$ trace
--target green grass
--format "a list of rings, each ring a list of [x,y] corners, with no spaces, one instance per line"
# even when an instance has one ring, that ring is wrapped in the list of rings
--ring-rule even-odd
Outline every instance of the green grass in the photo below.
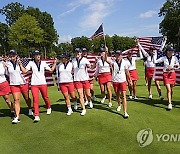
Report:
[[[130,116],[129,119],[124,119],[121,114],[116,111],[117,103],[113,97],[113,109],[108,109],[107,105],[103,104],[99,104],[100,98],[100,91],[96,82],[95,87],[95,92],[98,98],[94,105],[94,109],[87,109],[87,114],[83,117],[80,116],[80,112],[75,112],[70,116],[66,116],[66,107],[61,93],[57,91],[57,87],[49,87],[49,95],[52,105],[53,113],[50,115],[46,115],[46,110],[44,106],[44,103],[41,99],[41,105],[40,109],[41,113],[41,121],[38,123],[33,123],[32,117],[28,117],[27,110],[24,100],[21,98],[21,104],[22,108],[21,113],[21,122],[16,125],[12,125],[7,106],[2,98],[0,98],[0,129],[1,133],[0,140],[0,154],[9,153],[63,153],[67,154],[72,153],[108,154],[130,153],[179,153],[180,149],[180,142],[158,142],[156,138],[155,134],[180,134],[180,86],[176,86],[173,99],[175,106],[172,111],[166,111],[167,103],[167,99],[160,101],[157,94],[155,86],[153,84],[153,100],[151,101],[147,99],[148,95],[147,88],[144,81],[144,69],[141,62],[138,62],[138,67],[140,78],[137,85],[139,99],[137,102],[128,100],[128,112]],[[155,140],[150,145],[143,148],[139,147],[136,138],[138,131],[147,128],[152,128]],[[166,97],[166,90],[162,85],[163,96]],[[109,103],[106,99],[106,104]],[[56,101],[60,99],[60,102]]]

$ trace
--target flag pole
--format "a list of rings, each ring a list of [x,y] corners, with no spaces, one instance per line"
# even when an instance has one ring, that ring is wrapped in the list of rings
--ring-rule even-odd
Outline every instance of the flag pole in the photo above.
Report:
[[[107,47],[106,44],[105,36],[103,24],[102,22],[103,32],[104,35],[103,35],[105,47]]]

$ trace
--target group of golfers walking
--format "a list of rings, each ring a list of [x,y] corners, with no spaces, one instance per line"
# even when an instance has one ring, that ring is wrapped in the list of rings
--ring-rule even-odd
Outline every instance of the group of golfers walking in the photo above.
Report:
[[[5,61],[1,59],[0,64],[0,96],[2,96],[10,109],[12,118],[12,123],[16,124],[20,122],[20,94],[22,94],[29,109],[28,113],[30,116],[34,116],[34,122],[40,121],[39,104],[39,90],[46,105],[48,116],[52,112],[50,100],[48,96],[48,90],[45,75],[45,71],[54,72],[56,69],[57,82],[58,88],[63,94],[67,107],[67,115],[70,115],[78,109],[77,99],[80,103],[82,108],[81,116],[86,115],[86,105],[93,109],[93,101],[95,97],[93,89],[93,78],[98,78],[98,82],[100,87],[102,98],[100,102],[104,103],[107,96],[108,100],[108,107],[112,108],[112,95],[111,86],[113,86],[116,95],[118,106],[116,111],[120,112],[122,106],[124,113],[124,118],[128,118],[126,92],[128,86],[130,94],[128,98],[136,100],[138,99],[136,86],[138,78],[138,72],[136,69],[136,61],[144,59],[146,57],[145,65],[146,69],[145,75],[147,79],[149,96],[149,99],[152,99],[151,82],[153,78],[156,65],[156,63],[164,63],[163,70],[163,74],[164,84],[167,90],[168,108],[170,111],[172,108],[172,100],[173,88],[176,82],[176,75],[175,70],[179,68],[179,61],[174,55],[174,49],[168,46],[165,51],[166,55],[158,59],[156,53],[156,47],[151,46],[148,52],[142,48],[139,52],[139,57],[134,57],[133,52],[129,51],[127,57],[123,59],[123,52],[119,50],[116,50],[113,57],[108,57],[107,52],[108,51],[107,47],[103,48],[100,48],[99,54],[92,65],[87,58],[87,48],[76,48],[74,51],[74,58],[70,58],[69,54],[65,52],[59,56],[59,60],[55,59],[53,65],[50,67],[46,62],[41,60],[41,55],[40,51],[36,50],[32,52],[32,61],[29,62],[26,67],[23,66],[21,61],[18,57],[17,51],[13,50],[9,50],[9,60]],[[29,85],[24,76],[28,71],[32,71],[31,84],[31,91],[33,100],[30,99],[29,94]],[[96,68],[96,71],[91,79],[89,77],[88,70]],[[10,94],[12,94],[14,100],[13,104],[10,99]],[[73,109],[71,108],[71,99],[73,102]],[[75,95],[77,90],[79,98]]]

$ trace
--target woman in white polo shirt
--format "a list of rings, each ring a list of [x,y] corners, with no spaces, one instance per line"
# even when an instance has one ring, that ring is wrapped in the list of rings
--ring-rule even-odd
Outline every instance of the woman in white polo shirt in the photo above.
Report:
[[[69,55],[67,53],[63,53],[59,58],[61,59],[61,62],[57,65],[56,69],[57,79],[59,85],[58,85],[65,99],[66,104],[68,109],[67,115],[71,115],[73,112],[71,106],[71,104],[69,96],[70,95],[74,102],[77,107],[76,97],[75,94],[75,90],[73,82],[73,78],[72,74],[73,68],[72,62],[69,61]]]
[[[172,108],[172,101],[171,103],[173,93],[173,89],[174,85],[176,82],[176,75],[175,68],[176,70],[179,66],[179,63],[177,57],[173,55],[174,53],[174,49],[169,46],[168,46],[166,50],[166,56],[160,57],[162,58],[156,59],[156,57],[157,57],[155,53],[154,56],[154,62],[157,63],[162,63],[162,62],[164,63],[163,72],[163,76],[164,84],[166,87],[167,93],[168,105],[168,109],[171,110]]]
[[[15,116],[13,105],[10,99],[10,95],[9,95],[11,91],[10,88],[9,84],[5,76],[6,74],[6,69],[7,71],[6,64],[3,60],[4,59],[0,58],[0,96],[3,96],[4,99],[11,111],[11,117],[14,118]]]
[[[138,44],[144,56],[147,58],[146,63],[146,70],[145,74],[147,79],[148,85],[149,99],[152,99],[153,95],[152,97],[151,83],[154,75],[155,68],[155,64],[153,60],[153,52],[157,51],[155,50],[157,49],[153,46],[152,45],[149,49],[149,52],[146,52],[140,44],[139,42]]]
[[[100,58],[98,58],[97,62],[98,76],[98,80],[103,98],[102,97],[101,103],[105,103],[104,102],[106,98],[105,89],[107,88],[109,103],[109,107],[112,107],[112,96],[111,87],[112,79],[111,70],[110,66],[111,60],[108,56],[107,58],[107,54],[106,52],[107,48],[100,48],[100,53],[101,51]]]
[[[17,56],[18,58],[17,51],[13,50],[10,50],[9,54],[10,60],[6,62],[7,66],[7,72],[9,77],[10,87],[14,100],[14,105],[16,116],[13,120],[12,123],[14,124],[18,124],[16,123],[20,122],[20,94],[22,93],[23,96],[29,109],[29,115],[33,115],[31,104],[31,99],[29,97],[29,88],[28,84],[23,76],[22,72],[21,71],[20,67],[17,61]]]
[[[89,76],[86,68],[89,67],[90,69],[91,65],[87,58],[86,58],[82,56],[82,52],[80,48],[76,48],[75,51],[76,57],[72,59],[73,68],[74,76],[74,83],[75,87],[77,90],[79,97],[81,105],[83,110],[82,110],[81,114],[83,117],[86,113],[86,111],[84,101],[84,92],[82,91],[85,91],[86,96],[89,102],[90,108],[93,108],[93,104],[91,100],[90,85],[89,80]],[[77,109],[77,107],[75,104],[75,109]]]
[[[40,121],[39,112],[39,91],[40,91],[43,98],[45,102],[47,110],[47,113],[48,115],[51,114],[51,106],[49,98],[47,92],[48,94],[47,82],[46,84],[45,74],[45,70],[47,70],[51,72],[53,72],[56,66],[56,59],[51,69],[49,66],[45,61],[41,61],[41,54],[38,50],[34,50],[32,54],[34,59],[32,60],[34,61],[30,61],[26,67],[26,68],[23,67],[21,63],[20,64],[21,69],[23,73],[27,73],[26,72],[31,70],[32,71],[31,84],[31,90],[33,98],[34,114],[35,117],[34,122],[36,122]]]
[[[138,99],[136,95],[137,91],[136,89],[136,85],[138,78],[138,73],[136,69],[136,61],[143,59],[143,56],[140,50],[139,54],[140,52],[140,57],[133,57],[133,53],[134,52],[130,51],[129,50],[127,58],[125,59],[127,62],[129,67],[128,67],[130,75],[132,81],[132,85],[129,84],[128,86],[129,86],[130,95],[129,97],[130,99],[134,98],[136,100]],[[132,95],[133,93],[133,97]]]
[[[119,107],[118,105],[117,111],[120,111],[121,109],[121,104],[123,104],[124,114],[124,118],[128,118],[129,116],[127,112],[127,102],[126,97],[127,81],[132,84],[132,83],[129,72],[128,68],[128,64],[127,63],[122,57],[122,51],[118,50],[117,50],[115,54],[116,58],[116,59],[112,61],[113,69],[113,80],[112,78],[114,90],[115,91],[118,103]],[[122,97],[122,101],[121,103],[121,99]]]

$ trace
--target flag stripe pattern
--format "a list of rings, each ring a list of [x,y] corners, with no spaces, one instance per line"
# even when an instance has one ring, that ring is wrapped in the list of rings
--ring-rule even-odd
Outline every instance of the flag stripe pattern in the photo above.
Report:
[[[97,30],[90,38],[92,40],[95,38],[104,36],[103,27],[102,23],[99,28]]]
[[[137,40],[146,51],[148,51],[150,47],[150,46],[154,46],[157,50],[159,50],[163,44],[164,40],[165,41],[163,37],[164,36],[159,36],[161,37],[146,37],[138,38]]]

